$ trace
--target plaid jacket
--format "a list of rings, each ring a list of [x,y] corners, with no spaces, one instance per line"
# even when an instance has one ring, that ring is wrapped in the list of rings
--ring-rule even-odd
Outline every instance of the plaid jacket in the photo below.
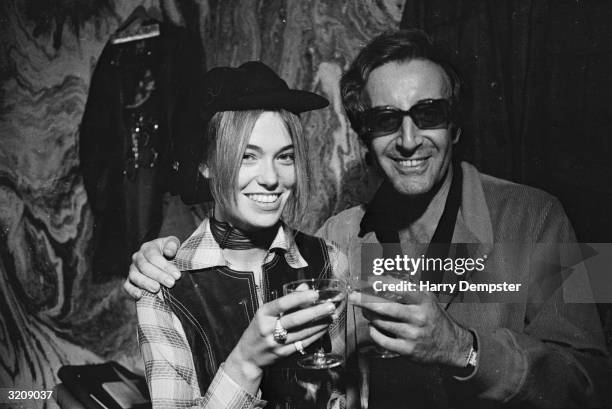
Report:
[[[141,351],[145,364],[145,371],[152,402],[154,408],[175,407],[228,408],[251,408],[264,407],[267,402],[249,393],[244,390],[225,373],[222,363],[207,391],[201,391],[199,386],[192,354],[181,322],[164,299],[162,292],[156,294],[146,293],[137,303],[138,327],[138,337]],[[175,263],[181,271],[228,265],[219,246],[212,236],[207,218],[190,237],[186,240],[178,251]],[[281,254],[292,268],[301,268],[308,265],[293,241],[291,232],[288,227],[282,225],[273,241],[262,265],[270,262]],[[348,266],[347,260],[334,245],[327,243],[332,273],[335,277],[346,277]],[[340,333],[336,338],[332,330],[333,341],[340,338]],[[335,347],[341,344],[334,342]]]

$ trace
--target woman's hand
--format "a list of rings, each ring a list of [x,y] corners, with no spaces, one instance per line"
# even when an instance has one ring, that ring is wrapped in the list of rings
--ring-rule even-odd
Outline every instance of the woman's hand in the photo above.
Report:
[[[324,335],[331,321],[331,315],[336,311],[333,303],[325,303],[312,306],[319,294],[315,291],[299,291],[284,296],[263,305],[257,312],[236,346],[227,358],[224,368],[228,375],[250,393],[255,394],[259,386],[264,368],[296,352],[295,342],[300,340],[305,348]],[[277,318],[288,332],[287,339],[283,344],[274,340],[273,333],[276,326]]]

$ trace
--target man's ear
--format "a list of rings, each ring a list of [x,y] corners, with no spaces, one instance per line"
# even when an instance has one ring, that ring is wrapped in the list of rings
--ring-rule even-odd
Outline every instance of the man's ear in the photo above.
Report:
[[[199,171],[202,176],[206,179],[210,179],[210,172],[209,168],[206,164],[202,163],[201,163],[198,168]]]
[[[460,135],[461,137],[462,129],[459,127],[455,127],[453,134],[454,132],[452,143],[455,144],[460,140]]]

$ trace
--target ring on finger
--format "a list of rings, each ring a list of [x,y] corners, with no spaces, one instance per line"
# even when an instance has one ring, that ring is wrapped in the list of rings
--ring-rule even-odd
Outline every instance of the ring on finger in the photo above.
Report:
[[[284,344],[287,340],[288,332],[282,325],[280,321],[280,318],[277,318],[276,324],[273,333],[273,338],[276,342],[280,344]]]
[[[296,341],[293,344],[297,352],[298,352],[302,355],[305,355],[306,353],[303,346],[302,341],[298,341],[300,340]]]

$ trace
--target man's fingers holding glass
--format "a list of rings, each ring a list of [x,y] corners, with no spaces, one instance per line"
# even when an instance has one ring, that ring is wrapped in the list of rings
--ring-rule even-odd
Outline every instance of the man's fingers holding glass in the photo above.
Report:
[[[411,324],[403,322],[394,321],[376,314],[374,314],[369,317],[368,318],[370,326],[374,327],[387,336],[394,338],[400,338],[408,340],[416,340],[419,336],[421,329]]]
[[[371,323],[369,326],[369,334],[374,343],[383,348],[387,350],[399,353],[410,354],[413,349],[413,343],[406,342],[405,340],[399,338],[395,338],[384,333],[373,325]]]
[[[422,327],[427,326],[429,318],[427,313],[423,307],[419,305],[406,305],[393,303],[389,303],[387,308],[382,308],[370,309],[366,307],[362,308],[362,313],[365,318],[370,321],[377,319],[388,321],[393,321],[412,324],[417,327]]]

